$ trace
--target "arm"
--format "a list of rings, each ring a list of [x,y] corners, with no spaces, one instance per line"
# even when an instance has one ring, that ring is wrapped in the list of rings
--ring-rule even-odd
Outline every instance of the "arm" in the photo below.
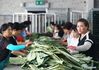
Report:
[[[60,41],[60,44],[66,46],[67,44],[68,43],[64,41]]]
[[[87,40],[84,44],[84,45],[77,46],[76,49],[78,51],[86,51],[90,49],[92,45],[92,43],[88,41]]]
[[[8,46],[7,44],[7,49],[13,51],[21,50],[25,48],[25,45],[17,45],[9,44]]]
[[[27,54],[21,51],[12,51],[11,53],[15,55],[22,55],[23,56]]]

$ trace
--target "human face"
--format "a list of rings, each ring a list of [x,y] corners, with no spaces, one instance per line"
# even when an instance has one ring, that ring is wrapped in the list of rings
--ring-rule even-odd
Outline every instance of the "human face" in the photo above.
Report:
[[[73,38],[78,38],[79,36],[78,31],[76,31],[72,30],[71,35]]]
[[[55,32],[59,32],[58,28],[55,26],[54,30]]]
[[[78,22],[77,25],[77,29],[79,34],[84,34],[88,31],[88,27],[85,26],[83,22]]]
[[[55,27],[55,26],[51,24],[51,28],[54,29]]]
[[[15,37],[16,36],[20,34],[21,32],[21,30],[13,30],[12,33]]]
[[[12,35],[12,31],[11,27],[7,27],[9,28],[4,31],[3,32],[3,36],[7,37],[11,37]]]
[[[65,29],[63,29],[65,34],[70,34],[71,30]]]

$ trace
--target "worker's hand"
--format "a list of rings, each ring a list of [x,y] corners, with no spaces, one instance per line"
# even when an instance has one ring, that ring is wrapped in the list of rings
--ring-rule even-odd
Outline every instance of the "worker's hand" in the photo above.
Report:
[[[33,42],[31,41],[27,41],[29,42],[26,42],[25,46],[26,44],[26,47],[30,46]]]
[[[65,39],[61,40],[64,42],[67,42],[67,40]]]
[[[27,31],[26,34],[27,32],[27,36],[31,36],[33,34],[31,32]]]
[[[67,46],[67,40],[60,40],[59,44],[60,42],[60,44],[65,46],[66,44]]]
[[[76,46],[67,46],[68,49],[72,50],[76,50]]]

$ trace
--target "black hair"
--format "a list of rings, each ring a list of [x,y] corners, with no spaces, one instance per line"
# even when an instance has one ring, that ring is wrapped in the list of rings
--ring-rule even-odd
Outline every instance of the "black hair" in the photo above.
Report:
[[[28,26],[23,23],[22,23],[19,25],[23,28],[21,29],[24,29]]]
[[[10,27],[11,27],[9,24],[5,23],[3,24],[2,24],[0,29],[0,33],[4,33],[2,32],[6,30]]]
[[[63,29],[71,30],[73,25],[71,22],[66,22],[66,23],[63,27]]]
[[[60,28],[62,27],[58,24],[54,26],[57,27],[58,30],[62,29]]]
[[[72,29],[72,30],[77,31],[77,25],[73,24]]]
[[[54,22],[50,22],[50,24],[55,26],[56,24]]]
[[[20,24],[24,27],[22,28],[24,28],[28,27],[31,23],[31,21],[27,20],[29,21],[25,21]]]
[[[61,25],[57,24],[59,25],[55,25],[59,31],[58,34],[58,36],[63,37],[64,33],[63,28],[62,30]]]
[[[14,24],[12,22],[8,22],[8,25],[11,26],[12,29]]]
[[[22,27],[21,27],[20,23],[16,22],[14,22],[12,30],[13,29],[18,30],[22,30],[24,28]]]
[[[62,22],[61,26],[64,26],[65,24],[65,22]]]

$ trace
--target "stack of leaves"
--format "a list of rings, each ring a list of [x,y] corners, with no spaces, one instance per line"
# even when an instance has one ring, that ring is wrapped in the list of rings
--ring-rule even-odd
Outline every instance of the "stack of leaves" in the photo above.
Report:
[[[38,38],[39,38],[40,35],[37,33],[32,33],[31,36],[27,36],[26,39],[26,40],[30,40],[33,41]]]
[[[48,37],[40,37],[39,39],[35,40],[31,46],[31,49],[28,51],[30,51],[28,55],[27,56],[26,61],[22,66],[23,69],[26,70],[91,70],[93,67],[93,63],[91,61],[91,57],[86,57],[86,56],[81,54],[77,55],[72,55],[68,52],[64,46],[62,46],[54,40]]]

